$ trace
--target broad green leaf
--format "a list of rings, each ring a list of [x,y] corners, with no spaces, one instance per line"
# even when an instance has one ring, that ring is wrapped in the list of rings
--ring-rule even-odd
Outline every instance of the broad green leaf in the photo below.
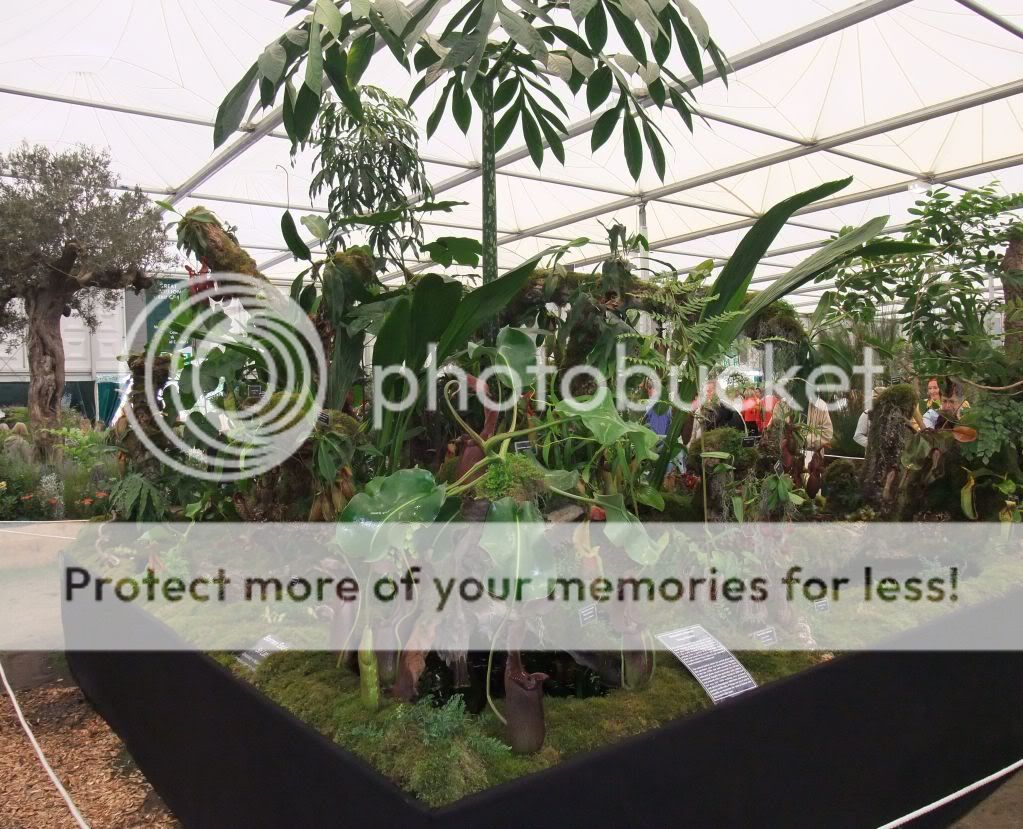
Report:
[[[845,188],[851,183],[852,179],[848,178],[823,184],[789,198],[774,206],[756,222],[744,237],[710,289],[710,293],[717,296],[705,308],[702,316],[706,319],[737,309],[744,299],[754,270],[782,228],[796,211]]]
[[[353,86],[358,83],[369,64],[374,52],[376,37],[375,31],[369,31],[354,40],[348,50],[347,69],[348,84]]]
[[[391,475],[372,479],[363,490],[352,498],[339,518],[337,542],[350,557],[359,557],[367,561],[377,561],[396,547],[401,548],[406,544],[404,524],[432,522],[438,515],[445,501],[445,488],[438,485],[429,471],[416,468],[399,470]],[[359,534],[354,535],[342,525],[353,524],[376,525],[376,531],[369,537]]]
[[[636,487],[634,494],[636,501],[659,511],[663,511],[665,504],[664,498],[660,492],[647,484]]]
[[[516,385],[508,373],[517,380],[517,387],[521,392],[533,384],[536,375],[530,375],[530,368],[537,364],[537,349],[533,338],[520,329],[505,326],[499,331],[495,343],[495,362],[505,370],[497,375],[499,382],[506,387],[512,388]]]
[[[656,39],[661,32],[661,26],[648,0],[621,0],[622,6],[626,13],[636,20],[644,30],[652,41]]]
[[[455,316],[438,345],[438,361],[444,361],[456,351],[464,347],[470,338],[482,325],[495,317],[523,288],[534,272],[539,261],[551,251],[545,251],[536,255],[496,280],[485,284],[464,296],[457,309]]]
[[[606,15],[602,4],[597,4],[586,17],[584,27],[587,41],[595,54],[602,51],[607,42],[608,28]]]
[[[643,147],[639,131],[634,116],[629,112],[625,118],[623,129],[624,149],[627,165],[630,173],[635,180],[639,179],[642,170],[643,158]]]
[[[600,0],[570,0],[569,6],[572,15],[577,24],[582,23],[587,16]]]
[[[702,55],[698,44],[690,29],[686,26],[681,17],[677,12],[670,15],[676,37],[679,43],[679,48],[688,69],[697,83],[703,84],[705,78]]]
[[[321,37],[322,25],[314,19],[310,24],[308,52],[304,86],[314,92],[318,101],[322,91],[323,63],[323,54]]]
[[[248,103],[255,88],[260,69],[257,63],[252,65],[239,82],[229,91],[218,109],[214,126],[214,146],[218,147],[223,144],[225,140],[239,128],[248,108]]]
[[[411,318],[411,299],[407,296],[401,296],[392,306],[380,330],[374,345],[372,360],[374,367],[389,367],[400,366],[408,362],[410,354]],[[393,376],[387,379],[392,385],[400,379]]]
[[[320,93],[313,90],[304,82],[299,89],[295,102],[293,115],[294,137],[297,141],[302,142],[307,141],[318,113],[320,104]]]
[[[517,598],[525,601],[543,598],[548,595],[549,581],[556,577],[557,571],[554,553],[544,534],[545,525],[542,517],[532,502],[518,503],[510,498],[504,498],[491,505],[480,539],[480,545],[500,568],[499,578],[508,578],[510,587],[513,579],[518,578],[521,591]]]
[[[533,116],[524,108],[522,114],[522,124],[523,136],[525,141],[531,158],[535,166],[539,169],[542,165],[544,150],[544,145],[543,138]]]
[[[327,240],[330,234],[329,226],[326,221],[322,216],[314,214],[309,214],[300,218],[301,224],[305,226],[316,239],[322,242]]]
[[[597,120],[591,133],[591,148],[594,152],[605,143],[613,133],[615,127],[622,111],[621,107],[617,106],[604,112]]]
[[[409,348],[406,362],[414,371],[418,371],[424,366],[428,352],[428,346],[438,342],[454,317],[461,298],[463,289],[460,282],[453,280],[446,280],[438,274],[426,274],[417,281],[413,290],[410,323]]]
[[[266,48],[257,61],[260,73],[269,80],[275,83],[279,82],[283,76],[287,60],[287,53],[283,46],[278,43],[273,43]]]
[[[467,132],[471,123],[472,113],[471,101],[469,96],[457,82],[453,88],[452,97],[452,111],[456,124],[464,134]]]
[[[313,18],[336,38],[340,38],[343,25],[343,18],[341,13],[331,0],[317,0]]]
[[[281,224],[282,235],[291,253],[298,259],[304,259],[308,261],[312,261],[312,255],[310,250],[299,234],[293,217],[289,210],[282,215]]]
[[[742,314],[720,329],[716,339],[725,344],[732,343],[746,323],[773,303],[817,277],[838,262],[856,253],[860,247],[882,232],[888,223],[888,216],[874,218],[862,226],[834,240],[784,275],[772,282],[768,288],[758,293],[744,309]]]
[[[865,245],[857,254],[863,258],[880,258],[889,256],[910,255],[916,255],[930,252],[936,249],[931,245],[900,241],[892,241],[882,240]]]
[[[421,246],[421,250],[429,254],[433,260],[445,267],[449,267],[453,262],[475,268],[479,263],[482,253],[482,244],[476,239],[465,237],[439,237],[432,242]]]
[[[624,14],[613,4],[608,4],[607,9],[613,22],[627,49],[639,63],[645,64],[648,59],[643,39],[635,23]]]
[[[573,62],[571,56],[555,53],[549,53],[547,61],[547,69],[559,77],[563,81],[568,82],[572,76],[573,68]]]
[[[596,495],[595,499],[606,514],[606,522],[604,526],[604,533],[611,542],[623,548],[631,559],[642,566],[651,566],[657,563],[668,543],[668,536],[666,532],[656,541],[652,540],[648,535],[645,527],[638,518],[626,509],[623,495]]]
[[[607,100],[613,85],[613,75],[611,69],[605,65],[598,68],[590,75],[586,85],[586,98],[588,107],[591,113]]]
[[[363,117],[363,109],[361,99],[358,92],[350,85],[348,77],[348,55],[335,43],[326,52],[324,58],[324,69],[334,89],[342,103],[356,120],[361,121]]]
[[[606,390],[598,397],[570,397],[555,404],[555,410],[564,415],[577,418],[602,446],[610,446],[624,438],[628,438],[635,448],[640,459],[653,459],[658,456],[653,450],[660,439],[653,431],[641,424],[625,421],[615,407],[613,396]]]
[[[522,81],[517,77],[513,76],[506,79],[500,83],[494,95],[494,104],[495,112],[501,111],[509,104],[520,87]]]
[[[659,139],[654,130],[645,120],[643,126],[643,131],[646,143],[650,151],[651,158],[653,162],[655,170],[660,180],[664,180],[666,169],[666,162],[664,152]]]
[[[702,48],[707,48],[710,42],[710,34],[709,27],[699,9],[689,0],[676,0],[682,13],[686,18],[695,35],[697,40]]]
[[[544,116],[548,114],[541,110],[538,114],[538,123],[543,133],[545,140],[559,162],[564,166],[566,159],[563,142],[561,138],[557,133],[555,129]]]
[[[498,16],[504,29],[513,40],[522,47],[537,61],[545,66],[548,52],[543,39],[534,27],[518,14],[510,11],[501,6],[498,10]]]

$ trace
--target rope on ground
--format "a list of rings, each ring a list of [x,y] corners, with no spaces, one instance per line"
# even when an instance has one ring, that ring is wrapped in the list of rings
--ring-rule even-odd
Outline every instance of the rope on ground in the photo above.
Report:
[[[89,825],[85,820],[50,765],[46,759],[42,750],[25,718],[4,670],[0,662],[0,679],[13,705],[17,717],[44,769],[68,807],[72,816],[81,829],[90,829]]]
[[[936,801],[896,820],[885,824],[877,829],[895,829],[946,805],[951,802],[1003,777],[1023,768],[1023,758],[1007,767]]]

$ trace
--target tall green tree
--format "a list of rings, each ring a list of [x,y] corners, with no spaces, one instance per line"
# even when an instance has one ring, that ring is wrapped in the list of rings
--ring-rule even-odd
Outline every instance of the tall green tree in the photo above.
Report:
[[[115,305],[126,288],[141,291],[153,283],[147,271],[162,262],[167,245],[159,211],[139,189],[120,191],[107,154],[84,146],[56,154],[44,147],[23,145],[0,159],[0,340],[26,340],[30,377],[28,408],[32,423],[42,426],[56,426],[65,380],[65,359],[60,327],[61,318],[77,312],[91,329],[96,327],[98,309]]]
[[[258,86],[259,107],[270,107],[281,97],[285,129],[296,143],[308,139],[329,86],[355,119],[363,117],[359,81],[374,54],[378,37],[404,66],[418,75],[409,103],[438,82],[445,84],[425,128],[432,135],[448,109],[461,131],[468,132],[477,111],[482,145],[483,278],[486,283],[497,278],[497,234],[496,155],[519,125],[532,161],[539,167],[548,151],[564,163],[567,109],[556,90],[561,83],[574,95],[583,90],[589,111],[601,110],[590,137],[594,151],[620,129],[628,171],[638,180],[647,156],[662,180],[667,169],[661,129],[643,104],[647,96],[659,108],[671,106],[691,129],[693,92],[682,76],[704,81],[704,53],[724,77],[729,67],[698,9],[688,0],[583,0],[535,4],[529,0],[468,0],[456,6],[444,0],[418,0],[408,7],[399,0],[299,0],[287,14],[306,11],[304,19],[269,46],[226,97],[217,114],[214,141],[219,146],[240,126]],[[612,37],[626,52],[609,52]]]

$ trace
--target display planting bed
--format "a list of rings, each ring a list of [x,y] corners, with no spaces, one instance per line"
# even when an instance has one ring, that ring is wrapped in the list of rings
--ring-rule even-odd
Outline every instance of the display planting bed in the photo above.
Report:
[[[844,655],[796,676],[773,683],[698,714],[434,810],[423,805],[358,758],[319,734],[204,653],[163,651],[102,652],[73,650],[78,613],[88,612],[93,629],[98,622],[137,634],[139,642],[172,641],[175,635],[155,619],[132,607],[64,604],[69,666],[87,697],[124,741],[136,762],[185,827],[361,827],[558,827],[876,827],[935,801],[1023,757],[1023,653],[1009,651],[967,652],[866,652]],[[966,619],[990,633],[992,650],[1005,645],[1023,604],[1023,590],[1002,599],[959,612],[930,626],[945,626],[951,647],[956,645],[954,623]],[[927,816],[912,826],[945,826],[990,790],[990,786]],[[904,635],[901,645],[912,648],[913,635]]]

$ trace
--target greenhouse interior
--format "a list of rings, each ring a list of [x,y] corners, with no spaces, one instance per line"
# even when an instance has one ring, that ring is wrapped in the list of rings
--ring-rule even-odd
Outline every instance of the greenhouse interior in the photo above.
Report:
[[[39,0],[0,7],[0,769],[0,829],[435,827],[799,827],[1000,829],[1023,826],[1023,160],[1023,4],[1018,0],[199,0]]]

